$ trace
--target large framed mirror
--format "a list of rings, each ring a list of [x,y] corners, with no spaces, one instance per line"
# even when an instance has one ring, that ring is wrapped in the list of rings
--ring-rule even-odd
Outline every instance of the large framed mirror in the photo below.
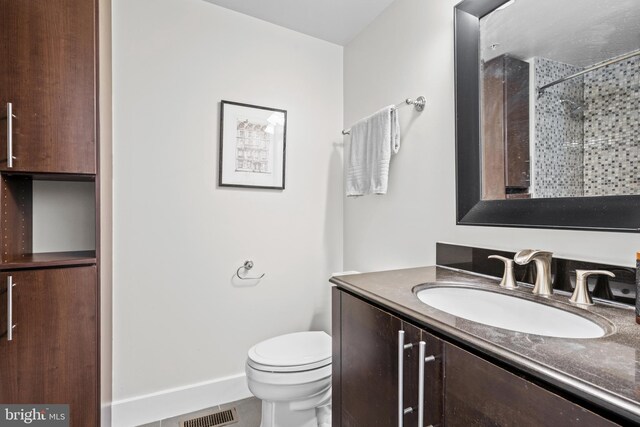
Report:
[[[457,190],[457,224],[469,225],[577,229],[640,232],[640,0],[618,0],[611,2],[596,0],[466,0],[455,7],[456,158]]]

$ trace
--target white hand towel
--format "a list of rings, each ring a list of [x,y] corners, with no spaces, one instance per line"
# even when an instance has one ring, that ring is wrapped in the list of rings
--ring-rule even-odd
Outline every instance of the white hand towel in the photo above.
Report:
[[[346,196],[360,196],[368,194],[387,194],[389,168],[391,155],[398,153],[400,146],[400,131],[396,106],[391,105],[366,118],[359,121],[351,127],[351,136],[346,181]]]

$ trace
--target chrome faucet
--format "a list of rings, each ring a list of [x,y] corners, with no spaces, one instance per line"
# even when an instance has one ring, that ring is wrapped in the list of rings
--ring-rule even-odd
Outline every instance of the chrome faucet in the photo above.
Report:
[[[551,268],[552,252],[528,249],[526,250],[522,250],[515,254],[514,260],[517,264],[524,265],[534,260],[536,267],[536,279],[532,293],[542,296],[549,296],[553,294]]]

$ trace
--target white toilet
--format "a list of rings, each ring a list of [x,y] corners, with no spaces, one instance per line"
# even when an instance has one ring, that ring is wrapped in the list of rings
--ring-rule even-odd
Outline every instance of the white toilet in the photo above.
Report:
[[[248,386],[251,392],[262,401],[262,419],[260,427],[330,427],[331,379],[331,337],[323,331],[313,331],[288,334],[275,337],[256,344],[248,352],[246,367]]]

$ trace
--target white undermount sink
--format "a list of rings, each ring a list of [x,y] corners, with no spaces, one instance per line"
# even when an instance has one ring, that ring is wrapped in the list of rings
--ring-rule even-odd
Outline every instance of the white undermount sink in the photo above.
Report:
[[[582,316],[555,307],[516,297],[478,288],[458,286],[442,286],[438,285],[420,290],[416,294],[419,299],[427,305],[455,316],[494,327],[531,334],[546,336],[566,338],[597,338],[605,335],[605,329],[596,323]]]

